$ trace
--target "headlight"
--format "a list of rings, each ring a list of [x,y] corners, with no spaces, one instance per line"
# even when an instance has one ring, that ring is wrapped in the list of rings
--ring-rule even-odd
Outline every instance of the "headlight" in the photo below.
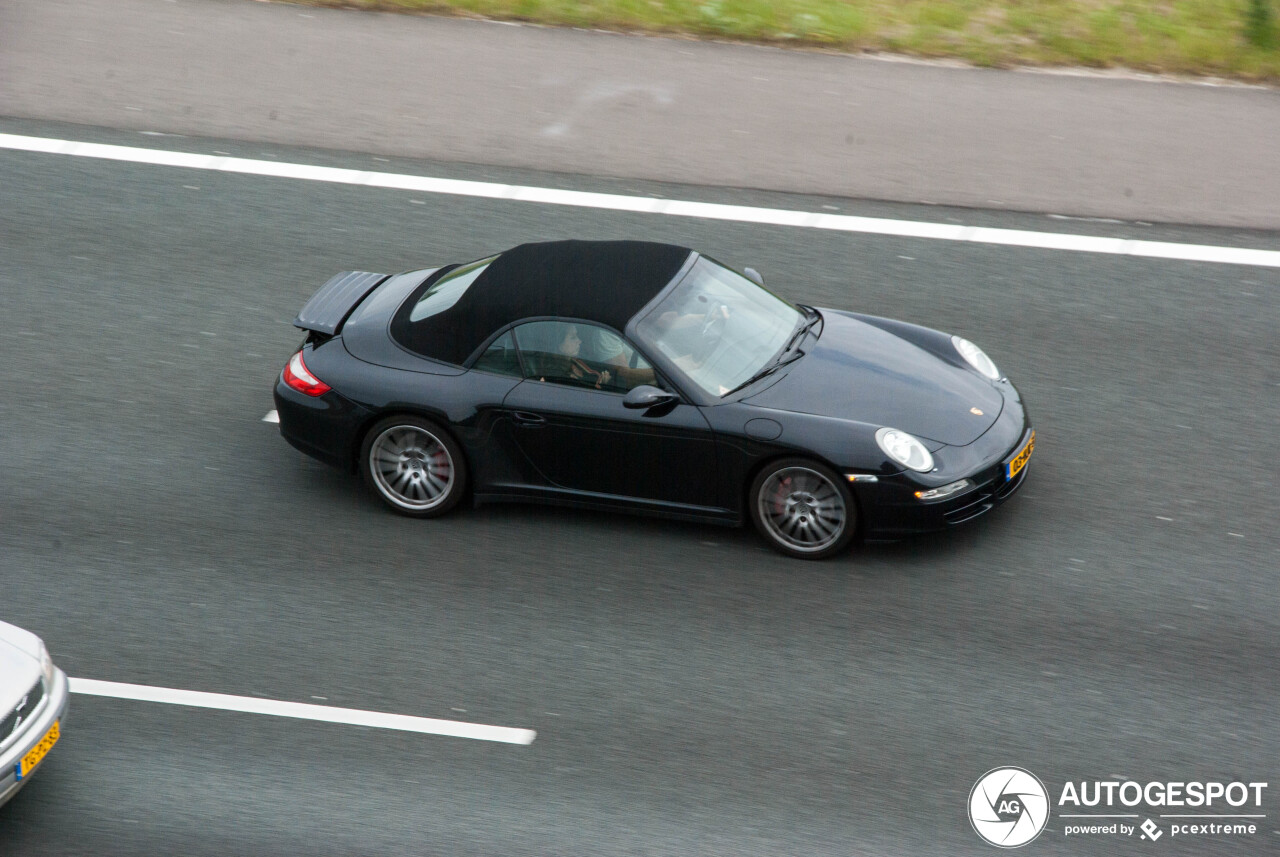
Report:
[[[46,689],[52,689],[55,671],[54,665],[46,647],[42,642],[40,645],[40,655],[41,667],[45,682]]]
[[[886,427],[878,430],[875,436],[877,443],[885,454],[904,467],[921,472],[927,472],[933,469],[934,463],[930,452],[917,438],[901,430]]]
[[[985,376],[993,380],[997,380],[1001,377],[998,369],[992,360],[977,346],[971,342],[961,337],[952,335],[952,342],[957,351],[972,367]]]

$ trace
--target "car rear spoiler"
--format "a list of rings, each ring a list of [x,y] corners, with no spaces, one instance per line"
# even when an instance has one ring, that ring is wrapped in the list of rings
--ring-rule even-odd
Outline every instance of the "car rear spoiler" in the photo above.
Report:
[[[345,271],[334,276],[316,291],[299,312],[293,323],[298,328],[331,336],[335,334],[358,303],[378,285],[388,278],[389,274],[355,271]]]

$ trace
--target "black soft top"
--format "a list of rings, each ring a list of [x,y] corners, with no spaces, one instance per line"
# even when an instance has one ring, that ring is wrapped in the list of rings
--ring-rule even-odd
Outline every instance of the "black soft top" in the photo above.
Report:
[[[460,365],[498,329],[525,318],[553,316],[597,321],[622,331],[630,319],[672,281],[692,252],[688,248],[651,242],[566,240],[553,242],[523,244],[499,255],[451,308],[416,322],[408,321],[411,310],[436,277],[430,278],[404,302],[392,323],[392,334],[404,345],[425,356]]]

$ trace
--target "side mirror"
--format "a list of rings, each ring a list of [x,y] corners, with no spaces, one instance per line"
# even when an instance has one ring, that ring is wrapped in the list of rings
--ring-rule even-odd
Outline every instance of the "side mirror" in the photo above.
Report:
[[[668,404],[676,401],[676,396],[672,393],[650,385],[641,385],[634,388],[627,393],[623,401],[624,407],[631,409],[646,409],[661,405]]]
[[[753,268],[748,267],[743,269],[743,273],[746,277],[759,286],[764,287],[765,283],[763,278],[759,272]]]

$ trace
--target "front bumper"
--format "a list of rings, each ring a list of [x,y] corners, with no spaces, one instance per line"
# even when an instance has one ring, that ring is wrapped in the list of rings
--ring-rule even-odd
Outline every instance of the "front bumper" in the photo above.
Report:
[[[1006,476],[1006,462],[1026,447],[1035,433],[1013,385],[1007,384],[1005,407],[996,423],[981,437],[966,447],[946,447],[934,454],[939,466],[935,472],[924,476],[906,472],[880,477],[873,483],[853,484],[863,515],[863,535],[868,538],[895,538],[906,535],[936,531],[980,517],[1004,502],[1024,484],[1030,464],[1026,462],[1011,479]],[[936,501],[920,501],[914,493],[963,479],[968,478],[975,486],[958,494]]]
[[[914,493],[922,487],[905,480],[899,484],[882,481],[875,486],[874,514],[866,523],[865,535],[870,538],[890,538],[917,533],[933,532],[978,518],[1003,503],[1025,483],[1030,464],[1025,465],[1012,479],[1006,479],[1003,463],[998,462],[968,477],[976,486],[954,497],[932,502],[921,502]]]
[[[52,687],[48,687],[32,719],[25,721],[22,726],[21,737],[0,754],[0,806],[10,800],[44,763],[44,758],[20,780],[17,771],[20,760],[38,744],[57,722],[61,731],[65,724],[69,709],[69,681],[64,672],[56,667]]]

